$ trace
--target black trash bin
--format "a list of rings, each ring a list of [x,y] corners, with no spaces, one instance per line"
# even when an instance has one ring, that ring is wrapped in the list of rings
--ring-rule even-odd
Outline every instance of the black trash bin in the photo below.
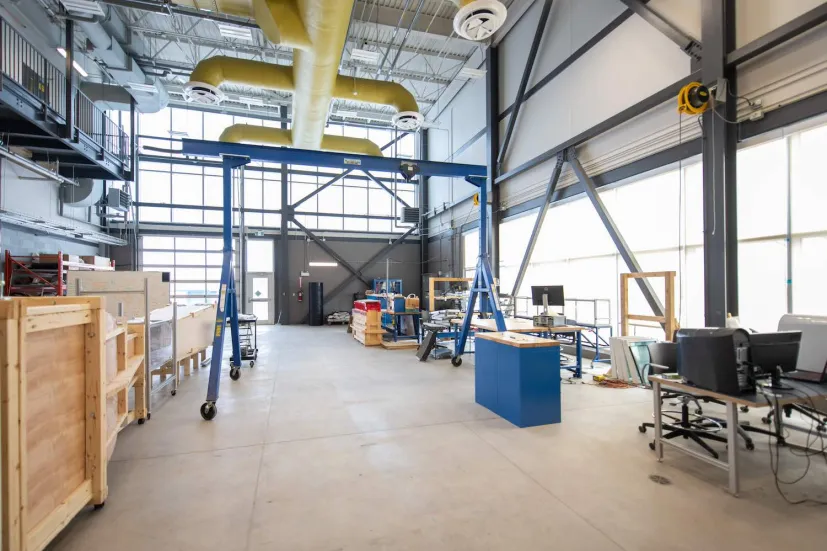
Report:
[[[309,325],[314,326],[320,326],[324,324],[323,303],[323,282],[309,282]]]

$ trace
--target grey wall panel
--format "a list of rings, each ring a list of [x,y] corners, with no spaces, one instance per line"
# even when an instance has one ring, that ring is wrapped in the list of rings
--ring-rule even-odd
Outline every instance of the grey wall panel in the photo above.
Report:
[[[403,291],[407,294],[413,293],[420,295],[420,275],[419,242],[414,240],[398,246],[390,252],[389,256],[392,261],[390,277],[403,279]],[[289,282],[290,298],[290,322],[298,323],[308,313],[308,300],[299,303],[294,295],[298,289],[298,274],[303,269],[305,254],[305,241],[291,239],[289,247],[289,261],[292,275],[296,276]],[[325,243],[357,269],[389,243],[380,241],[341,241],[329,239]],[[303,278],[305,295],[308,290],[308,283],[312,281],[323,281],[325,293],[330,291],[350,274],[344,267],[309,267],[310,277]],[[352,293],[365,291],[365,286],[356,279],[339,295],[331,300],[324,308],[325,314],[339,310],[351,311],[352,306]],[[385,259],[384,257],[366,271],[366,280],[385,276]],[[312,260],[327,261],[332,260],[312,241],[309,245],[309,255]]]
[[[740,47],[754,40],[810,10],[824,3],[824,0],[736,0],[736,47]]]
[[[517,166],[553,146],[564,141],[636,103],[688,74],[690,70],[689,58],[674,44],[638,16],[629,19],[554,80],[527,101],[520,118],[510,154],[506,160],[506,169]]]

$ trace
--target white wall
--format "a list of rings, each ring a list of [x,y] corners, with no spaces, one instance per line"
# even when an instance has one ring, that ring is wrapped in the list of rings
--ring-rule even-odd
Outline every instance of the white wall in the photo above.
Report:
[[[690,74],[690,57],[641,18],[634,14],[523,105],[503,169],[510,170],[614,115]],[[765,112],[827,89],[827,28],[821,27],[739,68],[739,94],[761,101]],[[672,100],[645,114],[598,137],[578,148],[579,157],[588,174],[599,174],[697,137],[700,133],[696,118],[679,118]],[[619,0],[555,0],[532,78],[532,84],[541,78],[626,9]],[[818,0],[737,0],[737,45],[742,46],[824,2]],[[513,102],[540,12],[539,2],[516,25],[500,44],[500,106],[502,111]],[[542,195],[554,164],[552,160],[505,182],[501,188],[501,209],[513,206]],[[701,38],[701,0],[652,0],[649,5],[690,35]],[[464,91],[451,103],[454,110],[466,112],[476,105],[479,129],[484,122],[484,93],[479,99]],[[432,222],[440,228],[478,218],[465,202]],[[447,161],[452,147],[459,147],[463,141],[442,141],[437,146]],[[569,169],[565,169],[558,187],[575,183]],[[739,118],[749,114],[750,108],[739,101]],[[501,134],[509,121],[507,117],[501,121]],[[452,190],[455,200],[464,197]]]

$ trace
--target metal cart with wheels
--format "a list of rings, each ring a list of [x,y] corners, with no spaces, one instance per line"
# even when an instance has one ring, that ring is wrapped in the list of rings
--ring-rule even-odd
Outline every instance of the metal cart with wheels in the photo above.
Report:
[[[258,352],[257,343],[257,317],[252,314],[239,314],[239,331],[241,358],[242,361],[249,361],[250,368],[254,367]]]

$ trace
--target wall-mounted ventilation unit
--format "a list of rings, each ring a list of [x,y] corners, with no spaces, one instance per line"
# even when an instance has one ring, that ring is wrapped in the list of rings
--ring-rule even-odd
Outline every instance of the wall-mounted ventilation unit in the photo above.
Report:
[[[122,212],[127,212],[129,209],[129,198],[128,194],[117,188],[110,188],[107,194],[106,207],[111,210]]]
[[[415,225],[420,222],[420,209],[417,207],[402,207],[400,213],[399,220],[400,224],[408,224]]]

